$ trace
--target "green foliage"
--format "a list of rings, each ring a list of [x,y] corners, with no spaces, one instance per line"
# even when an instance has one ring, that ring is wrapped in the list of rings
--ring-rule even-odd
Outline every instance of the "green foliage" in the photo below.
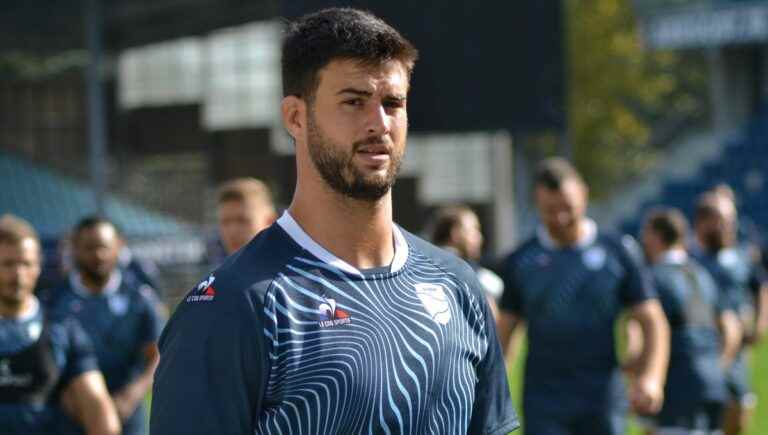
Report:
[[[63,52],[48,56],[44,56],[28,52],[13,51],[0,53],[0,79],[18,79],[35,80],[48,78],[69,71],[83,68],[87,65],[88,59],[88,54],[83,51],[76,50]]]
[[[666,143],[683,127],[706,118],[707,69],[702,53],[669,52],[654,52],[643,47],[638,24],[631,8],[630,0],[566,0],[565,5],[568,91],[567,110],[576,163],[592,186],[593,194],[599,196],[628,178],[642,173],[659,155]]]

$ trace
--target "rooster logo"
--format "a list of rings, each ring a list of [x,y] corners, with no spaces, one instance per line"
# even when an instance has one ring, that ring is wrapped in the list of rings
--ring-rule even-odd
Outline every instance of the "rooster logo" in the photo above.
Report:
[[[326,303],[319,304],[320,318],[321,321],[327,321],[339,319],[344,319],[349,318],[349,314],[345,311],[340,308],[337,308],[335,299],[326,299]]]

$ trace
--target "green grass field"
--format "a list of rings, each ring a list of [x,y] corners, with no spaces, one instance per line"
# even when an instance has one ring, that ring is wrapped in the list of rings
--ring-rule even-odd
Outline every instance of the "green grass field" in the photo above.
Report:
[[[763,342],[760,346],[755,349],[752,354],[752,364],[753,386],[758,397],[758,406],[749,429],[744,435],[764,435],[768,434],[768,342]],[[521,349],[517,358],[509,366],[508,370],[513,399],[518,411],[521,412],[521,404],[522,376],[523,364],[525,349],[525,343],[521,343]],[[642,433],[637,427],[631,424],[629,432],[630,435],[641,435]]]

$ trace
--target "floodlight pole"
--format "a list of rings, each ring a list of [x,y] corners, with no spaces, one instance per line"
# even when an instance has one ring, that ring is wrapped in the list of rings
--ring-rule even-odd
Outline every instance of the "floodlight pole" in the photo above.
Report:
[[[101,7],[101,0],[84,0],[86,46],[89,53],[89,60],[85,75],[87,91],[89,159],[90,178],[95,197],[96,213],[101,214],[105,213],[106,167],[106,127],[104,95],[101,77],[103,50],[102,44],[103,30],[103,17]]]

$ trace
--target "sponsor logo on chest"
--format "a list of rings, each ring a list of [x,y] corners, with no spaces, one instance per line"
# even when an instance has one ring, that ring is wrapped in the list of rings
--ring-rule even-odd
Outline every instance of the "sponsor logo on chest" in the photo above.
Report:
[[[334,327],[351,323],[351,317],[348,312],[338,307],[335,299],[325,299],[326,302],[322,303],[318,306],[320,320],[318,325],[322,328]]]
[[[200,283],[196,288],[193,294],[189,295],[186,299],[186,302],[207,302],[215,300],[216,291],[213,285],[215,278],[212,274],[209,278]]]

